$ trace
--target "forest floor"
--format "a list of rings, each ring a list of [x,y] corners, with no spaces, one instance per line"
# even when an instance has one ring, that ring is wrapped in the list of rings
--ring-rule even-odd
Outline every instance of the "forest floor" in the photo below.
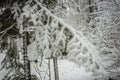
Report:
[[[82,65],[81,67],[73,62],[69,61],[65,59],[61,60],[58,60],[58,66],[59,76],[59,80],[93,80],[92,77],[92,73],[90,72],[86,72],[84,67]],[[48,61],[46,60],[44,61],[42,62],[44,62],[41,67],[38,71],[41,75],[38,75],[39,78],[42,77],[41,80],[50,80],[48,79],[50,78],[46,77],[46,73],[44,72],[48,72],[48,68],[47,64],[48,66]],[[54,80],[54,73],[53,62],[54,61],[50,60],[51,75],[51,80]],[[36,72],[37,68],[34,67],[35,63],[30,64],[32,65],[32,74],[36,74],[37,76]]]
[[[58,64],[59,76],[60,79],[58,80],[90,80],[92,77],[92,73],[88,72],[86,72],[84,67],[80,67],[76,64],[73,62],[69,61],[65,59],[63,60],[58,60]],[[43,64],[41,68],[37,69],[39,68],[35,66],[39,64],[31,63],[31,71],[32,75],[36,74],[39,78],[40,80],[43,79],[41,80],[46,80],[50,79],[48,78],[46,73],[44,72],[47,71],[48,73],[48,68],[45,64],[44,66],[45,63]],[[51,69],[51,80],[54,80],[54,70],[52,62],[52,59],[51,62],[51,67],[50,65]],[[2,80],[2,79],[6,73],[6,70],[1,70],[0,73],[0,80]],[[1,62],[3,59],[5,55],[1,53],[0,54],[0,63],[1,63]],[[1,64],[0,65],[0,69],[1,68]]]

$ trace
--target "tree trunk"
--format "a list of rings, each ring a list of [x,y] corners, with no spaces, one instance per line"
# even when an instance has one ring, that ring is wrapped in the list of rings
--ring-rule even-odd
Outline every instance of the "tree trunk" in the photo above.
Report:
[[[57,57],[53,57],[53,59],[54,71],[55,80],[59,80],[59,75],[58,68]]]
[[[89,6],[90,4],[95,6],[91,6],[89,8],[89,13],[92,13],[96,11],[97,9],[97,5],[96,7],[94,4],[96,4],[95,0],[88,0],[89,2],[88,1]],[[90,17],[89,18],[88,22],[89,22],[93,21],[94,23],[94,24],[91,25],[91,28],[95,28],[95,23],[94,21],[95,15],[93,14],[88,16]]]
[[[31,80],[30,67],[30,61],[28,60],[27,51],[27,32],[26,28],[27,30],[26,22],[24,22],[23,25],[23,31],[24,29],[23,36],[23,52],[24,66],[24,79],[27,80]]]
[[[50,63],[50,59],[48,59],[48,63],[49,75],[49,80],[51,80],[51,74]]]
[[[92,13],[94,10],[94,6],[90,6],[92,7],[89,7],[89,13]],[[89,0],[89,5],[92,5],[94,1],[93,0]]]

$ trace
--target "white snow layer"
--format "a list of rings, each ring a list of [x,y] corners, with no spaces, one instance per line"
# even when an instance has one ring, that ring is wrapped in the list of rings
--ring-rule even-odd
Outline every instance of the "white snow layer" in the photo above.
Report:
[[[60,80],[91,80],[92,73],[89,72],[89,73],[85,71],[85,68],[81,66],[80,68],[77,64],[76,64],[67,60],[60,60],[58,66],[59,64],[59,70]]]
[[[58,66],[59,76],[59,80],[92,80],[92,73],[90,72],[86,72],[84,67],[80,66],[82,67],[80,67],[76,64],[67,60],[58,60]],[[43,65],[43,67],[38,69],[41,71],[39,71],[41,74],[41,76],[37,74],[39,78],[42,77],[42,78],[42,80],[49,80],[49,79],[46,75],[46,78],[44,78],[43,77],[45,77],[45,73],[43,71],[49,70],[47,69],[49,68],[45,65]],[[51,69],[51,80],[54,80],[54,73],[53,66],[53,62],[51,59],[51,67],[50,65]],[[32,74],[36,74],[35,69],[35,67],[32,67]],[[35,65],[34,63],[30,66]],[[46,62],[47,64],[47,59]]]
[[[67,60],[58,60],[58,67],[60,80],[91,80],[92,78],[92,73],[88,72],[86,72],[84,67],[80,67],[76,64]],[[43,71],[48,70],[47,63],[46,65],[47,60],[44,61],[43,59],[43,63],[41,69],[40,67],[38,72],[41,73],[42,77],[42,80],[48,80],[49,79],[46,75],[46,79],[45,77],[44,79],[45,73],[41,71]],[[40,75],[36,72],[35,68],[36,64],[32,62],[31,65],[31,73],[32,75],[36,74],[40,80],[41,80],[40,77]],[[50,68],[51,66],[51,74],[52,80],[54,80],[54,76],[53,65],[53,61],[51,60],[50,66],[51,64]],[[6,73],[6,70],[1,70],[0,73],[0,80],[2,80],[2,79]],[[5,56],[5,54],[1,53],[0,54],[0,63],[2,63],[1,62]],[[0,64],[0,68],[1,68],[1,64]]]

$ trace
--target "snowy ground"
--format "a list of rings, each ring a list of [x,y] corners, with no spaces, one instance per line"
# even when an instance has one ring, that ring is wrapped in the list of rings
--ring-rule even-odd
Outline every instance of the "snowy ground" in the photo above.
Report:
[[[80,67],[76,64],[67,60],[58,60],[58,67],[60,80],[91,80],[92,78],[92,73],[88,72],[86,72],[84,67]],[[51,70],[52,80],[54,80],[54,75],[53,66],[52,62],[53,63],[51,59]],[[40,70],[47,71],[48,67],[47,69],[47,66],[43,65],[43,68],[40,68]],[[35,73],[35,71],[32,67],[32,73]],[[44,72],[43,75],[40,76],[44,77],[45,76]],[[45,78],[45,80],[48,80],[48,78]],[[39,74],[38,76],[40,77]],[[44,78],[42,79],[44,80]]]
[[[86,72],[84,67],[80,67],[76,64],[72,62],[66,60],[62,60],[60,61],[59,62],[59,66],[60,76],[60,80],[90,80],[91,79],[91,75],[93,74]]]
[[[90,80],[91,78],[91,76],[92,74],[85,71],[84,67],[80,67],[76,64],[67,60],[58,60],[58,64],[59,68],[58,66],[59,70],[59,74],[60,80]],[[38,72],[38,73],[36,71],[37,69],[35,66],[37,65],[34,63],[31,64],[32,72],[31,70],[32,74],[37,74],[37,76],[40,78],[41,78],[39,74],[38,74],[39,73],[41,73],[41,75],[43,79],[41,80],[48,80],[47,76],[46,74],[46,79],[45,77],[45,73],[44,72],[42,73],[42,71],[44,71],[48,69],[48,67],[44,65],[42,66]],[[0,71],[0,80],[2,80],[2,79],[4,76],[6,72],[7,71],[4,70]],[[54,74],[53,71],[54,73],[53,69],[52,60],[51,63],[51,70],[52,80],[54,80]],[[4,54],[0,54],[0,63],[2,61],[5,55]],[[1,64],[0,66],[1,68]]]

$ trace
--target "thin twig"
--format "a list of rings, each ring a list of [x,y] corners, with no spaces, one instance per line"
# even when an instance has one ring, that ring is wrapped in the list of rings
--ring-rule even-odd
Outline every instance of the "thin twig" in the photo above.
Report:
[[[39,70],[37,66],[37,65],[36,63],[36,68],[34,65],[35,70],[39,75],[40,76],[40,80],[42,80],[42,78],[41,73],[37,70]]]
[[[15,23],[11,25],[11,26],[4,30],[0,32],[0,34],[1,34],[7,31],[12,28],[14,28],[12,27],[16,24]]]

